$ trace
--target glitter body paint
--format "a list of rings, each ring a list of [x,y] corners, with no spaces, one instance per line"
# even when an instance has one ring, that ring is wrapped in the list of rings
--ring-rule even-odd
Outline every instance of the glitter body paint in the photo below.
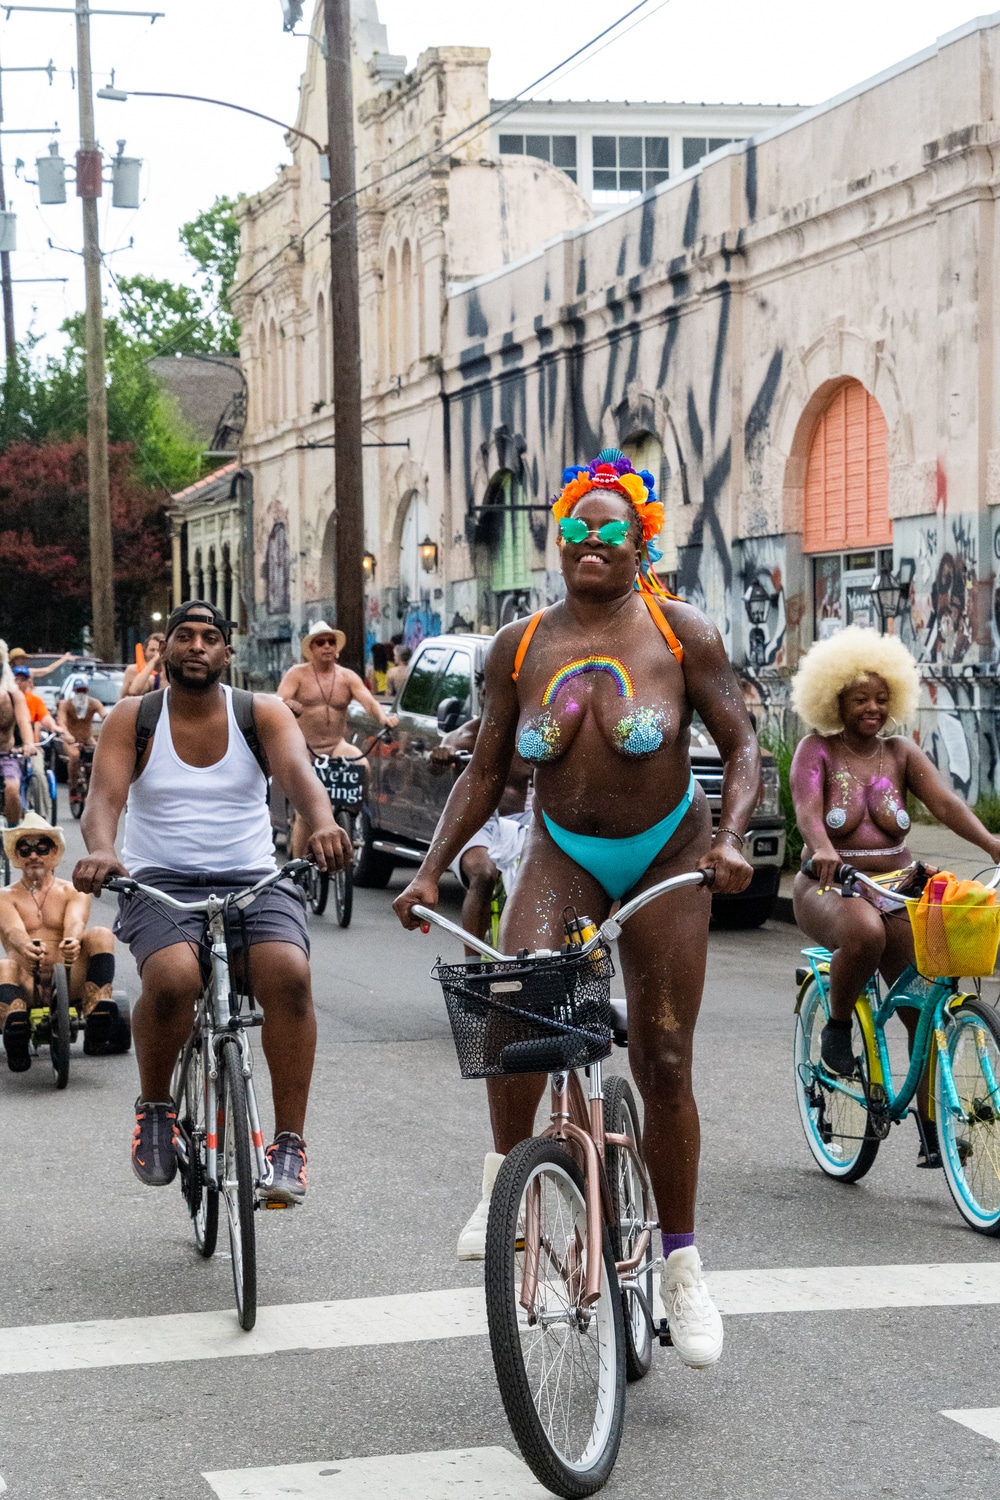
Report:
[[[822,821],[835,847],[871,843],[873,855],[879,853],[879,843],[888,848],[898,845],[900,832],[906,834],[911,824],[905,806],[905,795],[892,773],[873,770],[867,778],[850,759],[840,759],[839,748],[821,736],[812,736],[801,742],[792,766],[790,779],[793,799],[799,817],[808,817],[808,811],[822,807]],[[892,739],[880,742],[879,757],[886,755],[891,766],[893,762]]]
[[[542,707],[549,707],[562,687],[569,681],[584,674],[597,671],[609,673],[616,682],[619,697],[631,698],[635,696],[633,679],[627,668],[619,659],[608,656],[591,655],[585,658],[579,658],[563,666],[551,678],[542,696]]]

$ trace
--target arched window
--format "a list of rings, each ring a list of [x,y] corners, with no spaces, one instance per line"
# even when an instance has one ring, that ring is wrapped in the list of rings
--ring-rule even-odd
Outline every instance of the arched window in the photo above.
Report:
[[[675,572],[677,568],[677,552],[675,534],[675,516],[670,505],[665,483],[666,475],[663,444],[656,435],[648,431],[637,431],[622,441],[622,450],[631,461],[637,471],[646,471],[654,475],[657,497],[664,507],[664,526],[655,541],[663,557],[655,566],[655,570],[664,582],[666,574]]]
[[[403,246],[400,267],[400,302],[399,319],[400,335],[399,339],[400,373],[408,370],[413,358],[412,349],[413,295],[412,274],[412,260],[410,242],[406,240]]]
[[[264,567],[266,603],[268,615],[288,614],[290,607],[290,564],[287,528],[283,522],[276,522],[272,528],[268,540]]]
[[[522,487],[517,477],[506,469],[493,475],[487,490],[483,505],[497,508],[498,514],[494,522],[495,550],[493,554],[491,574],[491,586],[494,592],[501,593],[526,589],[530,584],[529,549],[529,531],[526,513],[513,507],[525,504]]]
[[[391,376],[399,372],[399,310],[398,306],[399,290],[396,252],[394,248],[390,248],[386,264],[385,287],[386,325],[387,336],[386,343],[387,374]]]
[[[216,552],[213,545],[208,552],[208,567],[207,571],[208,597],[209,601],[217,607],[218,603],[218,574],[216,564]]]
[[[282,353],[277,326],[272,319],[269,332],[268,345],[268,411],[269,425],[276,425],[281,419],[283,412],[283,386],[281,360]]]
[[[423,570],[419,552],[419,545],[429,533],[430,518],[428,500],[417,491],[413,491],[409,497],[400,539],[399,570],[400,597],[410,602],[418,601],[423,593],[427,592],[430,582],[428,574]]]
[[[846,548],[857,549],[891,545],[892,525],[888,512],[887,424],[876,399],[858,382],[851,379],[838,388],[817,421],[810,443],[806,472],[803,547],[806,552],[827,552]]]
[[[323,601],[333,601],[335,596],[335,562],[336,528],[335,514],[331,514],[325,525],[320,561],[320,596]]]
[[[200,548],[195,550],[193,572],[194,594],[194,598],[204,598],[204,578],[202,566],[202,556]]]
[[[317,388],[316,401],[325,404],[329,398],[328,364],[329,342],[324,298],[321,292],[317,298],[316,317],[318,336],[317,365]]]
[[[422,258],[419,245],[415,243],[413,250],[413,276],[414,280],[416,312],[415,323],[415,357],[419,358],[424,354],[426,333],[425,326],[425,297]]]
[[[222,547],[222,602],[221,607],[227,620],[233,619],[233,573],[229,543],[224,543]]]

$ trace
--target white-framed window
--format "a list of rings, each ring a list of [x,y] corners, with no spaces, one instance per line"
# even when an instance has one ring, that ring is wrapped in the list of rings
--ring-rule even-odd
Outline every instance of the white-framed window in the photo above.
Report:
[[[734,141],[742,141],[746,137],[691,137],[685,136],[682,142],[682,148],[683,168],[687,169],[695,165],[706,155]]]
[[[504,134],[499,135],[499,150],[502,155],[527,155],[549,162],[567,174],[573,181],[577,182],[577,139],[575,135],[523,134]]]
[[[814,640],[824,640],[850,623],[879,630],[880,623],[877,609],[870,589],[883,565],[893,568],[893,549],[870,548],[860,551],[816,555],[812,557],[813,571]]]
[[[595,136],[592,140],[593,188],[595,201],[615,201],[634,196],[667,179],[670,173],[669,138],[665,136]]]

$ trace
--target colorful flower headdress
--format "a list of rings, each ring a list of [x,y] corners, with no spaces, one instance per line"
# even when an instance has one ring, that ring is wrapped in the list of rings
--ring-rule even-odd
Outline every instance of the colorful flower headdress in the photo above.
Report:
[[[674,598],[655,575],[652,564],[663,558],[654,541],[664,526],[664,507],[656,496],[654,476],[648,471],[635,471],[629,459],[617,448],[604,448],[588,466],[570,466],[564,469],[562,477],[564,488],[552,503],[552,513],[557,524],[585,496],[595,490],[612,490],[623,494],[631,503],[640,518],[643,538],[642,559],[635,587],[646,592]]]

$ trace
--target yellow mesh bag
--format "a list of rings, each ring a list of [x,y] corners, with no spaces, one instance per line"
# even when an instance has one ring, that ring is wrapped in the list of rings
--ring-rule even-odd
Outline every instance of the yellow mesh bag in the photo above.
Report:
[[[972,880],[958,880],[952,873],[943,871],[929,879],[920,900],[907,906],[913,933],[917,969],[926,977],[988,977],[993,974],[1000,942],[1000,909],[996,891]]]

